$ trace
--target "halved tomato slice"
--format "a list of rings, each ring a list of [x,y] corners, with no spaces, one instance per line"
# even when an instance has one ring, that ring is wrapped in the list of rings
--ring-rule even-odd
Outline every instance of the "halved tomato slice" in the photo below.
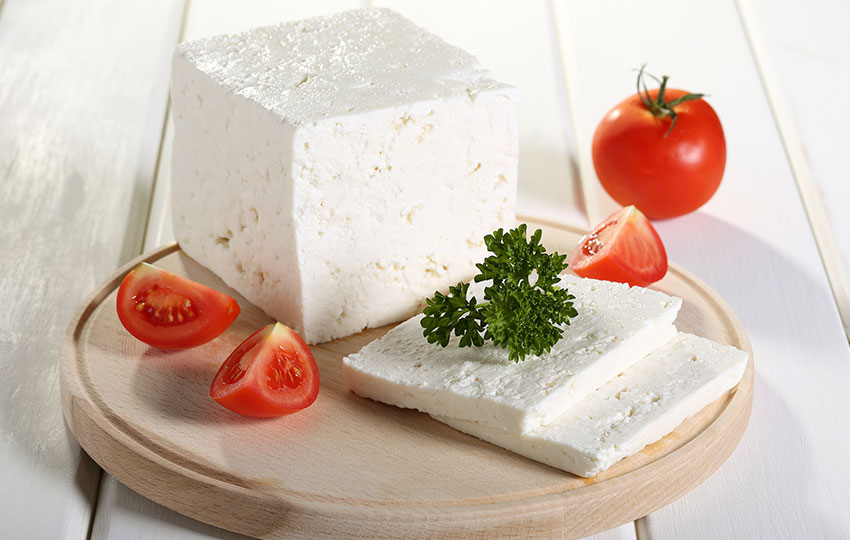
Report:
[[[210,396],[221,405],[242,415],[261,418],[279,416],[296,412],[312,404],[317,397],[320,382],[318,368],[309,347],[295,331],[280,323],[274,323],[261,328],[240,344],[225,361],[217,373],[211,385]]]
[[[577,247],[571,254],[568,260],[569,267],[577,274],[583,277],[627,283],[633,286],[646,286],[663,278],[667,271],[668,264],[666,251],[658,234],[648,219],[633,206],[627,206],[609,216],[590,233],[581,238]]]
[[[198,346],[215,338],[231,325],[241,310],[234,298],[201,284],[146,263],[142,263],[126,275],[119,288],[116,302],[118,316],[124,327],[136,338],[152,346],[169,349],[183,349]]]

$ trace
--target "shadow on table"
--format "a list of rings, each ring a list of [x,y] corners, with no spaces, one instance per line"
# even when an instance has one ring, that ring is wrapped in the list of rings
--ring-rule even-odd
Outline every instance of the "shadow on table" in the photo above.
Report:
[[[583,201],[577,165],[573,159],[556,148],[546,148],[526,143],[521,147],[518,172],[519,192],[520,200],[531,201],[545,201],[547,207],[576,208],[580,207]],[[585,211],[584,207],[580,209],[581,213]]]
[[[645,518],[650,532],[662,537],[661,530],[669,534],[674,531],[681,538],[697,537],[710,531],[736,531],[735,537],[752,539],[797,538],[794,532],[808,531],[806,538],[830,539],[847,538],[850,532],[848,523],[836,523],[808,494],[814,491],[819,478],[829,476],[829,471],[817,470],[820,465],[812,460],[812,450],[803,426],[806,421],[793,411],[776,388],[756,373],[753,412],[746,432],[740,444],[719,472],[677,501]],[[665,523],[677,523],[675,527],[655,525]],[[756,356],[757,371],[760,362]],[[782,421],[769,421],[771,417]],[[770,448],[764,446],[769,440]]]
[[[175,537],[214,538],[225,540],[248,540],[250,537],[224,530],[177,513],[146,498],[131,490],[113,478],[105,476],[102,491],[102,499],[110,502],[109,506],[100,508],[92,530],[91,538],[107,538],[133,532],[140,533],[144,531],[143,536],[169,538]],[[121,525],[115,526],[116,521]]]
[[[241,422],[240,417],[217,405],[209,396],[210,385],[219,367],[220,359],[227,358],[229,351],[223,350],[219,343],[210,343],[194,350],[169,352],[151,348],[145,355],[145,359],[137,365],[133,374],[133,390],[137,397],[153,412],[165,418],[177,419],[198,424],[237,424]]]
[[[782,251],[764,242],[750,232],[703,213],[698,212],[680,218],[659,222],[655,224],[665,244],[670,259],[695,273],[721,295],[739,316],[748,334],[782,342],[790,346],[789,353],[799,352],[808,361],[836,352],[834,336],[823,332],[836,331],[843,335],[835,301],[818,258],[814,270],[805,268],[787,254],[799,254],[797,246],[783,246]],[[812,250],[811,257],[820,257],[816,250]],[[699,249],[694,249],[694,243],[699,243]],[[799,338],[807,334],[804,342]]]
[[[700,212],[656,224],[671,259],[687,269],[699,269],[698,275],[720,294],[739,316],[752,342],[756,370],[753,411],[744,440],[725,466],[724,480],[713,477],[688,496],[689,504],[675,505],[678,523],[687,523],[692,530],[716,530],[716,520],[731,520],[740,529],[742,538],[783,538],[791,531],[811,530],[810,538],[844,538],[850,536],[850,523],[837,523],[833,516],[844,514],[843,504],[830,500],[826,492],[839,487],[823,485],[824,480],[847,473],[830,468],[847,461],[836,461],[836,451],[829,445],[845,446],[847,438],[839,426],[846,425],[846,412],[833,406],[836,377],[847,378],[847,345],[834,300],[819,259],[808,269],[791,257],[820,255],[815,250],[810,254],[801,253],[797,245],[771,246],[750,232]],[[735,515],[738,508],[763,510],[763,516]],[[728,515],[720,516],[699,509],[728,507]],[[734,472],[736,483],[730,483],[729,467]],[[813,500],[811,493],[822,493],[820,500]],[[822,429],[825,424],[835,426],[828,432]],[[749,530],[757,525],[771,530]],[[666,509],[656,515],[664,520]],[[693,249],[696,241],[705,249]],[[757,502],[738,503],[746,498]],[[833,460],[824,464],[824,456]],[[815,436],[821,444],[813,445]]]

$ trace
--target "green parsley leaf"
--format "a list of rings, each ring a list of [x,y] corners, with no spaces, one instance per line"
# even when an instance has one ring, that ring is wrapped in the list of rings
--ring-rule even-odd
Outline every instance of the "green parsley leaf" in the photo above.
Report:
[[[450,287],[448,295],[436,292],[434,297],[427,299],[421,324],[428,342],[447,347],[453,335],[459,337],[459,347],[482,346],[487,339],[500,347],[509,349],[511,360],[518,362],[530,354],[540,355],[550,351],[552,346],[561,339],[563,332],[561,325],[569,325],[569,319],[578,315],[571,301],[575,298],[564,288],[555,287],[561,272],[567,268],[566,255],[548,254],[540,243],[542,232],[539,228],[527,239],[527,225],[522,224],[506,233],[501,228],[484,238],[485,245],[492,254],[477,266],[479,273],[474,278],[475,282],[492,281],[484,290],[483,302],[479,304],[475,297],[467,298],[469,283],[461,283]]]

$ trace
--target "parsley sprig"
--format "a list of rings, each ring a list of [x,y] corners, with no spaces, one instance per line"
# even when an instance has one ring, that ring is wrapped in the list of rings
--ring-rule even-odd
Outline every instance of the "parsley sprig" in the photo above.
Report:
[[[549,351],[561,338],[563,331],[560,325],[569,324],[569,319],[578,315],[571,300],[575,298],[564,288],[555,287],[561,273],[568,265],[564,262],[567,255],[548,254],[540,242],[542,231],[538,228],[529,240],[526,225],[522,224],[506,233],[501,228],[484,238],[485,245],[492,254],[476,266],[480,272],[474,278],[475,282],[491,280],[491,284],[484,289],[484,298],[480,304],[475,297],[467,298],[469,283],[461,283],[450,287],[448,295],[436,292],[433,298],[429,298],[420,324],[429,343],[437,343],[443,347],[448,345],[453,334],[460,337],[459,347],[482,346],[489,339],[498,347],[510,349],[510,359],[516,362],[524,360],[528,354],[540,355]]]

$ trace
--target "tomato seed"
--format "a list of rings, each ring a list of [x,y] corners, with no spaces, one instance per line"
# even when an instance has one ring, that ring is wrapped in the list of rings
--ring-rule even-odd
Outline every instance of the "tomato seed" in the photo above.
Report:
[[[586,255],[594,255],[600,250],[604,247],[604,243],[598,239],[597,234],[592,234],[588,240],[583,244],[582,249]]]
[[[226,384],[233,384],[237,382],[242,378],[243,378],[247,370],[242,366],[242,361],[236,362],[227,368],[227,369],[222,377],[222,381]]]
[[[197,309],[189,298],[176,292],[169,288],[155,285],[145,292],[136,294],[132,298],[135,303],[135,310],[146,315],[150,322],[155,324],[169,326],[182,324],[197,317],[199,313]]]
[[[300,386],[303,381],[303,372],[293,363],[298,360],[298,355],[294,351],[288,350],[283,346],[278,346],[278,350],[275,351],[274,360],[269,365],[269,372],[267,378],[267,382],[270,388],[274,390],[282,390],[284,386],[294,389]]]
[[[286,371],[285,384],[290,388],[297,388],[301,384],[302,380],[302,373],[300,369],[296,366],[292,366]]]
[[[601,251],[602,249],[611,238],[612,230],[609,230],[612,226],[618,223],[615,219],[589,235],[588,239],[582,246],[582,250],[585,255],[594,255]]]
[[[284,368],[280,363],[280,359],[276,358],[274,362],[269,365],[269,373],[267,377],[267,383],[270,389],[275,390],[281,390],[284,384],[283,379],[283,374]]]

